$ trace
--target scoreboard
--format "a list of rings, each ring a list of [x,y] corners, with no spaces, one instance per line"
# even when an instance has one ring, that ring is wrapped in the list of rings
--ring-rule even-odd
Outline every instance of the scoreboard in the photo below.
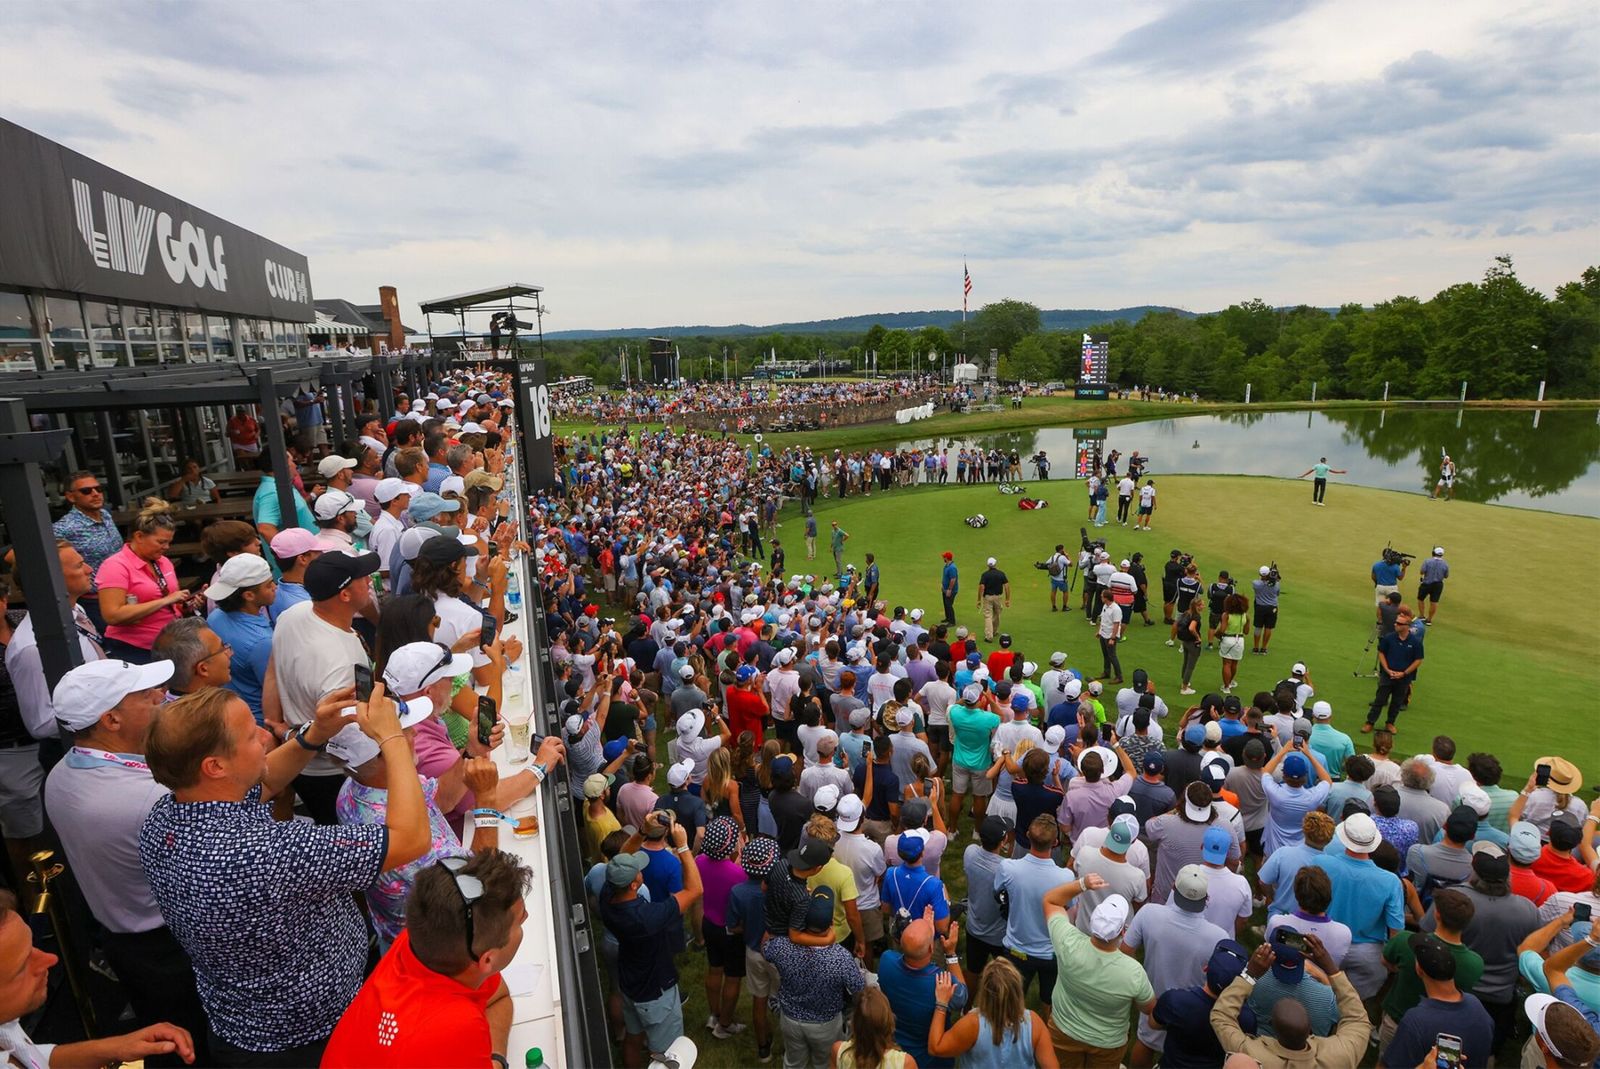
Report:
[[[1106,400],[1109,396],[1108,373],[1109,343],[1107,335],[1084,333],[1082,337],[1082,354],[1075,391],[1075,398],[1089,400]]]

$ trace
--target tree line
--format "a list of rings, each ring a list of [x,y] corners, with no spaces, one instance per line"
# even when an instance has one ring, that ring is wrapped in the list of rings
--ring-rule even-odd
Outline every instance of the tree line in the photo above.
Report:
[[[1600,397],[1600,267],[1591,267],[1548,297],[1519,280],[1510,256],[1499,256],[1477,282],[1458,283],[1425,300],[1401,295],[1371,307],[1348,303],[1334,311],[1312,307],[1276,308],[1254,298],[1206,315],[1156,310],[1133,322],[1119,319],[1090,329],[1109,336],[1110,376],[1122,386],[1148,385],[1220,399],[1242,399],[1248,382],[1253,400],[1308,400],[1315,382],[1317,398],[1379,398],[1387,387],[1391,398],[1456,397],[1464,380],[1473,399],[1533,398],[1543,380],[1549,397]],[[683,375],[694,380],[746,375],[776,351],[777,359],[811,361],[820,355],[867,371],[874,353],[879,374],[947,367],[953,354],[965,353],[982,363],[992,349],[1000,354],[1001,379],[1074,382],[1081,354],[1081,333],[1042,330],[1038,306],[1011,298],[986,305],[962,325],[891,330],[876,324],[862,334],[777,334],[728,338],[698,336],[675,339]],[[586,374],[607,386],[620,380],[619,346],[640,354],[648,376],[648,344],[638,339],[546,343],[555,375]]]

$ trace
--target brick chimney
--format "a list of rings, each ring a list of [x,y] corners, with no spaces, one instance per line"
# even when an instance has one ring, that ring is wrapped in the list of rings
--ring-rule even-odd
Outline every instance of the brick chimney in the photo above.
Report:
[[[400,350],[406,346],[406,340],[399,310],[397,292],[395,286],[380,286],[379,290],[381,311],[388,328],[387,333],[387,345],[392,350]]]

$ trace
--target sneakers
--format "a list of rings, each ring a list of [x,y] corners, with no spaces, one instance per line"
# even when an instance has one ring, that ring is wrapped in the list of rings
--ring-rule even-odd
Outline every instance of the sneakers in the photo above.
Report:
[[[731,1039],[747,1030],[747,1025],[741,1022],[735,1022],[734,1024],[725,1029],[718,1023],[712,1030],[714,1037],[719,1040],[724,1040]]]
[[[1168,639],[1165,643],[1166,646],[1171,647],[1175,646],[1175,641],[1172,639]]]
[[[758,1045],[757,1051],[758,1061],[764,1064],[770,1062],[772,1057],[772,1044],[769,1042],[763,1045]]]
[[[1195,689],[1191,687],[1182,687],[1179,692],[1180,695],[1192,695],[1196,693]]]

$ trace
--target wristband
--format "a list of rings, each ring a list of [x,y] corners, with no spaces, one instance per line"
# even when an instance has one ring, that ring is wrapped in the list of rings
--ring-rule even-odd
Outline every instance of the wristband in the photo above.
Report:
[[[480,808],[472,810],[474,820],[474,827],[478,829],[495,827],[501,824],[515,826],[515,822],[511,820],[503,812],[488,808]]]
[[[947,1012],[949,1009],[949,1005],[945,1003],[936,1003],[936,1011]]]
[[[958,965],[960,961],[959,957],[955,955],[948,955],[945,960],[947,965]]]
[[[314,753],[323,752],[326,748],[326,744],[316,746],[305,739],[312,725],[306,724],[292,732],[290,737],[303,748]]]
[[[1246,980],[1253,988],[1258,980],[1246,971],[1240,973],[1240,978]]]

